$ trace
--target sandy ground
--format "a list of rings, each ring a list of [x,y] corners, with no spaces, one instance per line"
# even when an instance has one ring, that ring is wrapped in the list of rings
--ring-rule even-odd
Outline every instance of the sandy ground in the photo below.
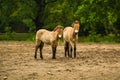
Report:
[[[85,44],[81,43],[77,44],[77,58],[75,59],[65,58],[64,55],[64,47],[63,45],[59,45],[57,49],[56,60],[51,59],[52,57],[51,51],[51,47],[49,45],[45,45],[43,49],[43,55],[44,59],[42,61],[39,57],[39,52],[38,55],[37,60],[34,59],[34,48],[35,44],[32,42],[0,42],[0,80],[120,80],[120,44]]]

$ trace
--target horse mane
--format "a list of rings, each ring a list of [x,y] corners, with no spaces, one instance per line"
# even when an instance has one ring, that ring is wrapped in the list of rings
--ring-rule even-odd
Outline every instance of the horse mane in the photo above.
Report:
[[[63,26],[59,25],[57,25],[54,29],[53,31],[56,31],[58,29],[63,29]]]

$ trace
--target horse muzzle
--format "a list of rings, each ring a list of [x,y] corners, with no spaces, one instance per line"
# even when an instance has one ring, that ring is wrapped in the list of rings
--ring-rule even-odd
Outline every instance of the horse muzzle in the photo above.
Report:
[[[58,35],[58,38],[61,39],[62,37],[62,35]]]
[[[78,34],[78,30],[75,30],[74,33],[75,35]]]

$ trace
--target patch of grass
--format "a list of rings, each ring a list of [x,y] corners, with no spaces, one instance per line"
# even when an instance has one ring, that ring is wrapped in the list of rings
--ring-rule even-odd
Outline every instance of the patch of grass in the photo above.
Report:
[[[80,37],[80,35],[78,41],[81,42],[95,43],[120,43],[120,36],[116,36],[111,34],[106,36],[96,35],[92,35],[85,37]]]
[[[98,35],[93,34],[95,35],[91,35],[84,37],[86,36],[79,36],[78,41],[78,42],[87,43],[120,43],[120,36],[116,36],[112,34],[106,35],[108,36],[104,36],[97,34]],[[0,33],[0,40],[5,41],[35,41],[35,34],[33,33],[16,33],[12,32],[14,33]],[[59,42],[59,44],[62,44],[63,43],[63,39],[60,39]]]
[[[9,40],[12,41],[33,41],[35,38],[34,39],[35,35],[31,33],[8,33],[10,34],[6,33],[0,33],[0,40],[9,41]]]

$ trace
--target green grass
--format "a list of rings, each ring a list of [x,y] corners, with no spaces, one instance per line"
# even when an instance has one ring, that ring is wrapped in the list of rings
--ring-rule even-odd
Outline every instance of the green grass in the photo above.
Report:
[[[106,36],[96,35],[91,35],[86,37],[84,36],[79,36],[78,41],[78,42],[85,43],[114,43],[112,44],[116,43],[120,43],[120,36],[116,36],[111,34]],[[35,41],[35,34],[31,33],[9,33],[11,34],[5,33],[0,33],[0,41]],[[63,44],[63,39],[59,40],[60,45],[62,42]]]
[[[35,35],[34,34],[24,33],[13,33],[7,34],[9,33],[4,34],[6,33],[1,33],[0,36],[0,40],[4,41],[2,40],[6,41],[10,41],[8,40],[13,41],[33,41],[35,38],[34,39]]]
[[[94,36],[81,37],[79,35],[79,37],[78,41],[81,42],[94,43],[114,43],[112,44],[116,43],[120,43],[120,36],[110,35],[106,36],[96,35],[92,35]]]

